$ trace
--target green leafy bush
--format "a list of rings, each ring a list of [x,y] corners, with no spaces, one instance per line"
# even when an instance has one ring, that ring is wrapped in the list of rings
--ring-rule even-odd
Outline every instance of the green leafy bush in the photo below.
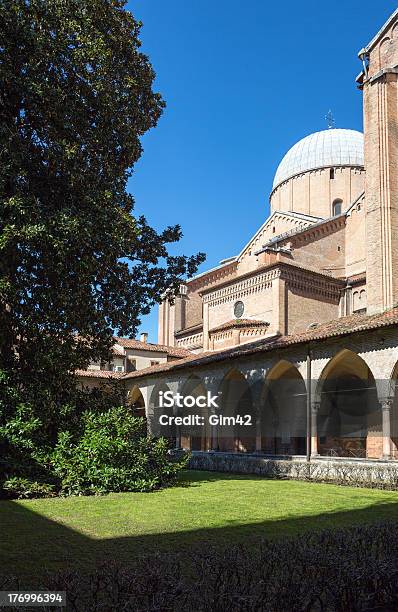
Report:
[[[43,497],[50,497],[55,495],[55,486],[51,484],[43,482],[44,483],[20,477],[11,477],[3,483],[3,489],[6,495],[13,498],[23,499]]]
[[[69,393],[66,402],[41,411],[29,403],[21,401],[18,392],[7,377],[2,377],[0,372],[0,497],[24,498],[49,496],[57,494],[68,495],[99,494],[114,491],[150,491],[173,482],[178,472],[186,463],[187,457],[183,456],[177,462],[170,459],[168,442],[164,439],[151,438],[147,436],[145,419],[133,417],[128,407],[113,408],[120,399],[120,390],[106,389],[96,389],[91,392],[75,390],[73,394]]]
[[[146,433],[145,419],[132,416],[130,412],[123,407],[110,409],[103,413],[87,412],[82,415],[80,436],[76,436],[68,431],[61,432],[56,446],[51,458],[53,472],[60,482],[60,493],[64,495],[77,495],[100,494],[112,491],[151,491],[174,481],[179,470],[186,464],[188,457],[184,456],[174,463],[168,454],[168,442],[164,439],[149,438]]]

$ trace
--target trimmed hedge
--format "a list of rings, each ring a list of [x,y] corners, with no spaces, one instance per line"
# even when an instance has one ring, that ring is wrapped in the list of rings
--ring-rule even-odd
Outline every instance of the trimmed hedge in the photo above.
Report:
[[[67,611],[133,610],[138,611],[247,612],[251,611],[276,612],[354,612],[376,610],[398,610],[398,523],[385,523],[342,530],[327,531],[274,542],[263,540],[257,547],[239,546],[224,549],[204,547],[189,553],[179,552],[146,557],[128,567],[108,562],[89,575],[73,570],[63,571],[34,586],[39,589],[67,590]],[[10,578],[0,577],[0,590],[24,589],[24,585]]]

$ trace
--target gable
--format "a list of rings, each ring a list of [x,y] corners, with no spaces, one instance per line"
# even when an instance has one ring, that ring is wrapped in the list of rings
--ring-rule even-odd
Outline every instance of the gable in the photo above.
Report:
[[[256,252],[261,249],[263,245],[271,240],[290,232],[295,232],[308,227],[319,221],[319,218],[300,214],[299,213],[275,211],[265,222],[246,245],[238,256],[237,261],[240,272],[245,272],[256,267],[257,261]]]

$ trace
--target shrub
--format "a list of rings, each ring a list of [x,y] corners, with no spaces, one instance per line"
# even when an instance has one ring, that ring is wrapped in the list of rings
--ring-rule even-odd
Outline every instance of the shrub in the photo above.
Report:
[[[168,442],[162,438],[151,438],[147,436],[145,419],[132,416],[124,407],[110,409],[104,413],[87,412],[82,415],[80,436],[77,436],[68,431],[61,432],[51,458],[52,469],[60,484],[60,494],[65,495],[82,495],[126,491],[151,491],[174,481],[179,470],[186,464],[188,457],[184,456],[176,461],[171,461],[168,452]]]
[[[55,495],[55,486],[52,484],[31,480],[21,477],[13,477],[8,479],[3,483],[2,487],[5,493],[5,495],[14,498],[23,499],[43,497],[50,497]]]

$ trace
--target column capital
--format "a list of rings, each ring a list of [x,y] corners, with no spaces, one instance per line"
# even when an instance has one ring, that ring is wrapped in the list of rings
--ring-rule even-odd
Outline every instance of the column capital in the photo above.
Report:
[[[394,402],[394,398],[390,396],[385,396],[387,397],[381,397],[379,400],[382,410],[385,411],[390,410]]]
[[[311,408],[313,413],[317,413],[319,410],[321,405],[321,401],[320,401],[316,400],[318,401],[313,401],[311,404]]]

